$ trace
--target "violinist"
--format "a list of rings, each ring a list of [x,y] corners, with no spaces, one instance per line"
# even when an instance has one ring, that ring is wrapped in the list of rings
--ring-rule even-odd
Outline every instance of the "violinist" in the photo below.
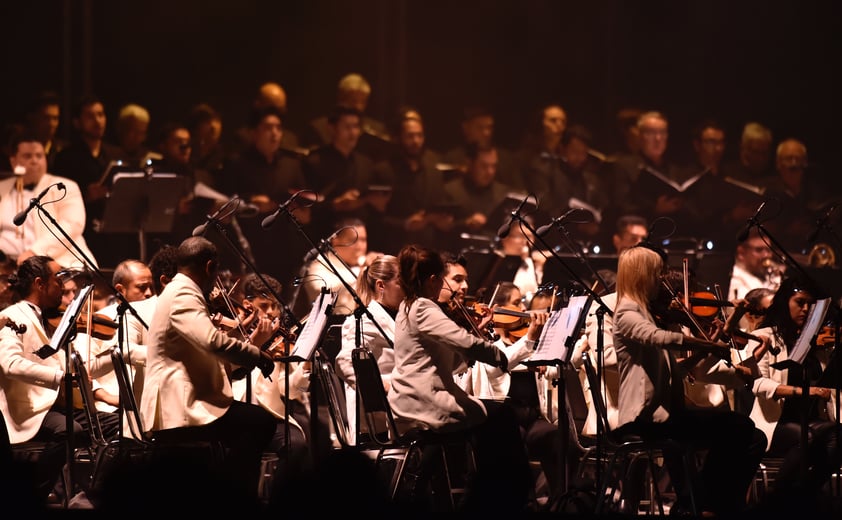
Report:
[[[231,492],[256,500],[262,455],[272,438],[277,421],[269,412],[258,406],[234,400],[225,368],[225,361],[249,367],[258,366],[264,375],[270,374],[275,366],[271,355],[259,348],[274,332],[270,319],[262,319],[246,341],[237,340],[218,330],[211,321],[205,296],[212,288],[218,269],[218,253],[213,243],[202,237],[189,237],[180,244],[177,253],[178,273],[159,295],[155,311],[149,326],[147,345],[148,352],[145,383],[140,405],[140,416],[145,430],[153,432],[158,440],[196,441],[219,441],[227,451],[221,470],[229,477],[228,482],[236,486]]]
[[[685,405],[683,375],[674,355],[673,350],[701,350],[717,357],[730,356],[727,346],[660,327],[655,323],[650,306],[659,291],[660,279],[667,265],[666,253],[648,244],[628,249],[619,255],[617,278],[617,302],[614,315],[613,335],[620,375],[619,410],[619,427],[613,432],[619,439],[629,434],[648,439],[671,439],[687,450],[706,450],[695,495],[699,510],[723,515],[743,510],[746,505],[746,497],[764,450],[765,437],[748,418],[730,411],[708,408],[688,409]],[[684,480],[677,453],[666,453],[665,461],[677,492],[676,512],[688,509],[689,483]]]
[[[441,290],[438,296],[437,301],[447,315],[455,322],[473,334],[491,341],[496,340],[489,328],[492,322],[492,315],[487,306],[474,304],[468,305],[465,300],[469,290],[467,264],[467,259],[463,255],[450,252],[441,252],[446,267],[446,271]]]
[[[816,303],[815,291],[791,276],[783,281],[765,315],[760,327],[753,334],[772,338],[769,349],[751,342],[748,348],[765,350],[757,366],[760,376],[754,382],[753,388],[756,399],[750,415],[759,427],[765,431],[768,437],[767,454],[773,457],[783,457],[784,461],[775,480],[773,500],[777,497],[782,505],[799,483],[807,493],[818,493],[834,471],[838,470],[842,456],[837,443],[838,424],[830,419],[827,408],[835,391],[829,388],[814,385],[827,365],[829,355],[826,350],[811,348],[802,362],[802,369],[784,369],[773,365],[789,358],[801,334],[810,309]],[[809,410],[808,423],[809,431],[808,458],[807,482],[799,482],[801,455],[800,445],[803,411]],[[809,387],[809,399],[802,399],[805,376]]]
[[[501,511],[523,512],[532,482],[531,472],[513,409],[505,402],[486,400],[468,394],[455,380],[456,375],[466,372],[469,359],[508,371],[508,358],[494,343],[471,333],[453,321],[436,302],[442,293],[447,269],[443,258],[437,251],[410,244],[399,253],[400,283],[406,296],[399,308],[395,322],[395,362],[388,397],[398,428],[402,434],[416,427],[439,433],[460,433],[474,437],[477,467],[483,468],[482,477],[474,482],[466,507],[487,508],[491,505]]]
[[[277,422],[268,450],[276,453],[281,461],[287,461],[288,454],[295,460],[300,460],[307,455],[310,429],[309,390],[311,361],[289,362],[289,395],[286,390],[286,367],[284,362],[276,360],[271,378],[265,378],[256,370],[251,370],[246,377],[232,380],[231,385],[236,400],[245,402],[247,381],[252,381],[252,404],[257,404],[271,413]],[[272,293],[280,295],[283,288],[281,282],[269,275],[262,275],[263,280],[254,273],[248,273],[239,280],[236,300],[241,299],[240,305],[247,316],[247,323],[256,324],[265,319],[278,324],[283,319],[281,306]],[[279,329],[280,334],[265,349],[277,358],[284,356],[293,339],[291,335],[283,336],[284,329]],[[249,333],[252,327],[248,324],[244,332]],[[268,283],[269,287],[265,285],[263,279]]]
[[[93,380],[93,389],[97,409],[114,412],[119,409],[119,388],[111,357],[111,349],[118,345],[120,338],[116,332],[108,338],[101,339],[94,337],[80,342],[78,349],[83,359],[88,365],[88,371]],[[137,310],[143,308],[142,318],[147,324],[153,312],[156,298],[153,291],[153,279],[151,271],[144,262],[134,259],[121,261],[116,267],[112,279],[112,286]],[[136,323],[124,328],[123,343],[120,347],[127,366],[132,383],[132,389],[138,403],[142,392],[147,353],[146,346],[138,333],[141,327],[134,317],[129,318],[130,312],[126,311],[123,325],[127,325],[130,319]],[[96,315],[109,319],[115,326],[114,332],[118,325],[118,302],[103,307]],[[129,434],[131,429],[124,429],[124,434]],[[79,279],[77,275],[70,279]],[[148,300],[152,300],[147,303],[140,304]],[[80,332],[86,331],[80,327]],[[84,307],[82,313],[86,313]]]
[[[363,268],[354,288],[380,328],[375,326],[367,315],[363,314],[359,323],[359,346],[357,342],[357,320],[353,315],[346,318],[342,327],[342,345],[336,359],[337,374],[344,380],[348,421],[352,428],[352,438],[356,431],[356,389],[355,376],[352,364],[352,353],[355,348],[360,347],[368,349],[376,359],[386,391],[388,391],[394,362],[395,317],[399,306],[405,295],[399,283],[399,266],[397,258],[391,255],[380,256],[369,266]],[[359,425],[364,426],[364,420]]]
[[[41,313],[60,307],[63,286],[58,276],[61,266],[50,257],[32,256],[22,262],[17,272],[9,277],[10,287],[17,297],[17,302],[1,311],[6,324],[13,323],[26,326],[26,330],[20,333],[7,326],[0,328],[0,409],[12,446],[29,441],[62,442],[67,440],[67,414],[72,413],[73,440],[78,446],[90,446],[87,423],[83,414],[77,414],[67,410],[61,392],[64,384],[66,363],[65,350],[61,349],[43,359],[35,353],[49,342],[53,331],[45,328]],[[45,468],[45,477],[56,482],[55,492],[63,494],[60,476],[64,460],[60,460],[56,467]],[[40,487],[33,481],[31,490]],[[45,496],[38,499],[46,500]]]
[[[508,371],[482,363],[476,363],[460,381],[468,393],[482,399],[507,399],[516,412],[517,421],[525,442],[529,459],[540,461],[549,488],[549,494],[554,497],[560,490],[560,473],[559,464],[560,456],[558,430],[547,415],[547,393],[549,382],[545,376],[547,366],[528,367],[520,362],[529,360],[534,351],[542,329],[549,316],[547,309],[527,313],[520,289],[511,282],[501,282],[496,288],[494,298],[490,305],[493,312],[506,311],[521,312],[522,316],[516,317],[511,314],[495,314],[494,320],[500,337],[494,344],[508,357]],[[513,325],[523,327],[523,334],[516,336],[511,334]],[[512,322],[511,317],[516,318],[523,323]]]

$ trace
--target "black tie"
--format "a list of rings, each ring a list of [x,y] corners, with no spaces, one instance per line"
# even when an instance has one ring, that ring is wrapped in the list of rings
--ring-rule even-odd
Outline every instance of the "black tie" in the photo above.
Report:
[[[29,183],[23,185],[23,189],[26,190],[30,191],[34,191],[35,187],[36,187],[36,183]]]

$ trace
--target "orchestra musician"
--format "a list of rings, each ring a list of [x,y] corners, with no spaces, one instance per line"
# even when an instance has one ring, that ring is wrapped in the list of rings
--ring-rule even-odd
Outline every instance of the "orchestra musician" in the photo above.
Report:
[[[363,268],[356,282],[355,290],[379,327],[375,325],[367,315],[363,314],[359,323],[353,315],[346,318],[342,326],[342,345],[336,359],[337,374],[345,381],[345,390],[348,420],[352,428],[352,439],[356,433],[356,380],[352,363],[352,353],[355,348],[360,347],[368,349],[377,362],[386,392],[389,388],[392,370],[394,366],[394,349],[395,319],[399,305],[405,296],[399,282],[399,266],[397,257],[390,255],[382,255]],[[364,426],[364,421],[360,421],[360,426]],[[357,337],[358,322],[360,330]],[[358,346],[356,337],[360,338]]]
[[[802,463],[807,464],[807,482],[800,482],[803,490],[811,494],[818,493],[834,471],[838,471],[842,457],[838,445],[839,425],[832,419],[829,410],[834,389],[817,385],[830,357],[827,349],[812,347],[801,362],[802,369],[784,368],[775,364],[790,358],[804,326],[810,309],[816,302],[816,292],[792,276],[782,282],[755,335],[769,337],[771,342],[768,348],[751,341],[748,348],[752,350],[763,349],[764,353],[758,363],[759,377],[754,380],[753,391],[756,398],[750,416],[767,435],[768,443],[766,452],[768,456],[785,458],[776,477],[773,490],[774,503],[784,504],[799,483],[799,470]],[[800,447],[802,431],[802,416],[808,406],[807,425],[809,429],[807,460],[803,460]],[[805,383],[809,384],[807,401],[802,398]]]
[[[258,347],[270,338],[273,332],[271,320],[262,318],[247,341],[238,340],[217,329],[211,320],[205,295],[210,293],[217,274],[218,258],[216,247],[204,237],[189,237],[179,245],[177,253],[178,273],[161,293],[149,328],[147,372],[140,408],[141,419],[145,430],[154,432],[157,442],[220,441],[226,449],[224,474],[232,488],[240,496],[257,500],[259,473],[262,455],[275,430],[276,420],[267,410],[251,404],[235,401],[225,367],[226,361],[243,366],[258,366],[265,375],[271,373],[275,366],[271,355]]]
[[[559,466],[560,456],[558,427],[547,416],[547,397],[548,382],[546,378],[547,366],[528,367],[522,363],[532,356],[543,327],[549,316],[547,310],[527,312],[522,302],[522,292],[513,282],[501,282],[495,291],[494,300],[490,303],[492,311],[503,308],[522,312],[528,316],[519,317],[500,314],[493,319],[499,337],[495,344],[508,358],[508,371],[483,363],[475,363],[459,381],[468,393],[482,399],[508,400],[515,410],[517,419],[530,459],[540,462],[549,487],[549,496],[554,497],[562,491]],[[570,464],[571,471],[575,472],[577,464]],[[516,320],[503,319],[512,317]]]
[[[683,374],[672,350],[703,350],[719,357],[730,356],[728,348],[722,344],[662,328],[656,324],[649,306],[659,291],[659,281],[667,265],[666,253],[647,244],[626,249],[619,257],[617,279],[617,302],[614,314],[613,334],[620,375],[619,410],[619,426],[613,433],[619,437],[629,434],[651,439],[672,439],[687,448],[707,450],[695,491],[699,511],[727,514],[746,508],[746,495],[764,451],[765,437],[747,417],[732,412],[712,409],[686,409],[685,404]],[[688,509],[689,484],[683,477],[678,454],[667,453],[665,461],[678,495],[674,510]]]
[[[254,389],[252,402],[268,410],[277,420],[276,428],[268,449],[278,455],[280,460],[298,463],[309,463],[309,434],[311,430],[309,402],[311,361],[289,362],[288,368],[285,361],[276,360],[274,370],[270,378],[263,377],[258,371],[252,370],[248,376],[251,380]],[[249,322],[256,323],[262,318],[267,318],[273,322],[277,322],[283,318],[280,305],[261,279],[254,273],[250,273],[241,278],[239,285],[243,295],[241,304]],[[286,337],[279,335],[267,348],[276,356],[287,355],[286,349],[292,346],[293,337],[288,333]],[[246,377],[232,382],[236,398],[243,401]],[[279,281],[268,275],[262,275],[275,294],[281,294],[282,286]],[[287,367],[289,371],[289,390],[287,393]]]
[[[501,350],[490,341],[472,334],[453,321],[436,302],[442,291],[446,269],[442,256],[434,250],[408,244],[399,252],[400,284],[407,296],[399,308],[395,322],[395,361],[388,398],[399,429],[403,433],[419,428],[439,433],[463,433],[474,438],[477,470],[466,498],[465,509],[480,511],[524,511],[532,481],[526,452],[512,409],[503,402],[484,400],[468,395],[456,382],[454,375],[465,371],[469,360],[486,363],[504,370],[508,370],[508,360]]]
[[[43,441],[49,443],[67,442],[71,435],[74,447],[91,446],[84,414],[74,414],[71,434],[67,430],[67,411],[63,391],[66,365],[66,353],[63,348],[42,359],[37,353],[45,344],[49,344],[53,330],[42,321],[43,312],[60,307],[62,295],[62,285],[57,275],[62,267],[49,256],[31,256],[21,263],[17,272],[8,278],[19,301],[0,312],[0,320],[7,325],[0,329],[0,408],[8,435],[12,446],[31,441]],[[40,478],[56,482],[55,491],[61,499],[65,490],[60,478],[61,468],[67,462],[61,459],[55,467],[46,468]],[[26,327],[25,331],[12,330],[10,323]]]

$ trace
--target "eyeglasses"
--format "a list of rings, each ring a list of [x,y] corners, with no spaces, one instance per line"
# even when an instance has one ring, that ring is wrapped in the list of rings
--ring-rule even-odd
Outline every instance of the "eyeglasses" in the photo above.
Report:
[[[178,146],[178,148],[180,151],[184,151],[188,150],[192,148],[192,145],[189,143],[183,143]]]

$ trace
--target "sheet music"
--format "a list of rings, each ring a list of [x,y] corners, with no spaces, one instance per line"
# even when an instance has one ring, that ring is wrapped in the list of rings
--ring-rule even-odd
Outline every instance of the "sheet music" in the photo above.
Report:
[[[73,300],[68,306],[62,318],[51,339],[49,346],[54,352],[58,351],[62,346],[68,335],[71,327],[75,322],[79,315],[81,310],[81,306],[93,289],[93,283],[82,288]]]
[[[571,297],[567,306],[559,311],[552,312],[542,331],[537,348],[531,357],[530,361],[542,361],[565,362],[569,359],[569,349],[567,345],[567,339],[578,332],[575,328],[579,322],[579,318],[585,310],[585,306],[589,299],[587,295]]]
[[[809,312],[804,326],[795,346],[789,354],[789,359],[797,363],[802,364],[811,347],[811,342],[824,322],[831,298],[826,299],[818,300]]]
[[[337,297],[337,292],[326,293],[322,292],[314,301],[311,311],[303,328],[295,342],[294,348],[291,353],[291,357],[296,357],[302,360],[310,360],[320,340],[326,324],[328,316],[335,304]]]

